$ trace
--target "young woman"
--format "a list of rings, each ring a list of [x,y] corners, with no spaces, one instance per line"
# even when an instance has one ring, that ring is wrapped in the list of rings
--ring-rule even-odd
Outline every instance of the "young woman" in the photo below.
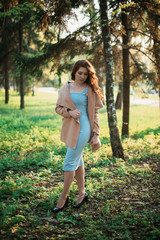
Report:
[[[55,111],[63,117],[63,121],[61,133],[61,140],[65,143],[67,147],[67,151],[63,168],[64,172],[64,185],[62,193],[58,201],[57,206],[53,210],[54,212],[58,212],[64,209],[67,204],[69,199],[67,195],[68,191],[75,175],[78,186],[79,192],[79,196],[77,202],[73,207],[78,208],[84,203],[88,200],[88,195],[85,191],[84,176],[85,173],[84,168],[84,164],[82,155],[83,149],[88,142],[90,143],[92,151],[96,150],[101,146],[99,138],[99,126],[98,109],[103,107],[102,101],[103,99],[101,88],[98,85],[98,79],[96,76],[94,68],[91,63],[87,60],[78,60],[74,65],[72,69],[71,76],[72,80],[67,83],[61,88],[59,92],[59,96],[57,101]]]

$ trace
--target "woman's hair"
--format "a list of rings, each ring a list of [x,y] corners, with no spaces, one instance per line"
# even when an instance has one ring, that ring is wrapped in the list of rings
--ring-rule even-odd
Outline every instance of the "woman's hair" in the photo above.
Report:
[[[98,79],[95,72],[93,65],[87,60],[78,60],[73,66],[71,74],[71,79],[74,80],[75,80],[75,74],[81,66],[82,67],[83,67],[87,69],[88,71],[88,76],[86,80],[86,82],[92,89],[100,98],[103,102],[103,96],[101,88],[98,85]]]

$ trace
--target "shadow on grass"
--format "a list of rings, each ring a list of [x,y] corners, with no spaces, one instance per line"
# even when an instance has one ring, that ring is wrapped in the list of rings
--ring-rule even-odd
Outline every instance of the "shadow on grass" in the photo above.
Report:
[[[0,165],[0,180],[5,179],[6,176],[10,176],[11,172],[14,176],[14,174],[18,174],[19,176],[31,171],[34,172],[39,172],[43,170],[44,169],[52,169],[52,172],[63,169],[62,168],[62,163],[63,163],[66,152],[66,150],[65,146],[64,146],[57,148],[55,144],[52,149],[38,152],[34,153],[33,151],[29,156],[24,156],[22,160],[21,157],[18,152],[14,152],[10,153],[9,152],[7,156],[4,156],[0,155],[1,164]],[[51,157],[51,152],[55,152],[52,158]],[[57,156],[61,156],[57,161]]]
[[[19,107],[18,109],[17,106],[13,108],[1,107],[0,108],[0,113],[3,114],[7,114],[7,115],[12,113],[16,111],[19,111]]]
[[[30,103],[32,104],[26,104],[25,108],[26,106],[26,109],[31,108],[37,107],[41,108],[46,107],[47,108],[49,106],[53,106],[53,110],[55,105],[54,103],[48,103],[44,105],[34,104]]]
[[[155,129],[149,128],[148,128],[140,132],[138,132],[138,131],[133,134],[132,136],[131,134],[131,138],[136,139],[142,138],[142,139],[147,135],[148,135],[152,133],[155,135],[159,134],[160,132],[160,127],[159,127]]]
[[[110,144],[110,138],[108,137],[109,138],[105,137],[102,137],[101,140],[101,144]]]
[[[32,121],[36,123],[40,121],[53,120],[59,120],[59,116],[55,115],[51,115],[39,116],[40,115],[36,116],[30,117],[27,119],[30,121]]]

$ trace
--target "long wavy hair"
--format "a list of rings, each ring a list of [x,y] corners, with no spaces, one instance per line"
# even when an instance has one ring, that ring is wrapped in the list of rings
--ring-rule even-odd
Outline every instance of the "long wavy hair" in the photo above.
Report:
[[[78,60],[73,66],[71,73],[71,79],[74,80],[75,80],[75,74],[81,66],[82,67],[83,67],[87,69],[88,71],[88,76],[85,82],[85,83],[89,85],[95,93],[99,96],[102,101],[103,101],[103,97],[102,90],[98,85],[98,79],[95,72],[93,65],[87,60]]]

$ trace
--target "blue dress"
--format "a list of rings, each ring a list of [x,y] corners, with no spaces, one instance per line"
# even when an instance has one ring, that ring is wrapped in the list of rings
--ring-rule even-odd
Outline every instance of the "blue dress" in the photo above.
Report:
[[[78,169],[78,167],[82,166],[84,165],[82,153],[83,153],[83,149],[89,140],[90,139],[91,131],[90,123],[88,117],[87,111],[88,101],[88,96],[86,95],[88,88],[85,88],[83,92],[79,93],[70,93],[71,98],[77,109],[81,111],[81,114],[79,119],[80,123],[80,131],[78,139],[76,148],[74,149],[71,148],[67,146],[67,151],[63,168],[64,171],[74,171]]]

